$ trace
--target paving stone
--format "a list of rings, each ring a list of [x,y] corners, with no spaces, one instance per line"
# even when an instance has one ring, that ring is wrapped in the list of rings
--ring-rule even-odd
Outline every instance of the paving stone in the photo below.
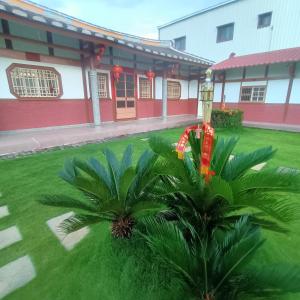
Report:
[[[53,218],[47,221],[47,225],[48,225],[50,229],[59,240],[66,250],[70,251],[71,250],[90,232],[89,227],[85,227],[72,233],[68,234],[66,234],[59,229],[59,226],[61,222],[62,222],[66,219],[74,215],[74,212],[70,212]]]
[[[148,141],[150,139],[148,138],[143,138],[140,140],[144,141]]]
[[[31,260],[29,256],[26,255],[1,267],[0,270],[0,299],[4,298],[5,296],[19,288],[25,285],[33,279],[36,275],[35,269]]]
[[[13,226],[6,229],[0,231],[0,250],[13,244],[23,239],[19,230],[16,226]]]
[[[264,167],[266,164],[266,162],[262,162],[264,163],[261,163],[251,168],[252,170],[259,171],[263,168],[264,168]]]
[[[0,218],[1,218],[5,217],[9,215],[8,207],[6,206],[0,206]]]

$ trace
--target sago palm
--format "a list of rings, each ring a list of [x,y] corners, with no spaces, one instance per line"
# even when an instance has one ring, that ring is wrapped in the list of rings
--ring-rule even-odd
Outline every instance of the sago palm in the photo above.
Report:
[[[67,195],[54,195],[44,196],[40,201],[42,204],[77,209],[84,211],[84,213],[79,213],[65,220],[59,227],[65,232],[69,233],[91,224],[109,220],[112,224],[112,235],[119,238],[127,238],[131,237],[133,227],[139,219],[145,216],[166,213],[167,209],[166,205],[162,204],[159,200],[161,190],[156,191],[155,186],[159,176],[153,174],[152,168],[157,159],[157,155],[147,149],[140,157],[135,168],[132,163],[132,147],[128,146],[124,153],[121,162],[117,159],[113,152],[107,149],[103,151],[108,166],[106,167],[94,158],[87,161],[83,161],[76,159],[69,160],[65,162],[64,170],[60,173],[60,177],[77,189],[82,192],[83,197],[79,199],[74,198]]]
[[[187,299],[212,300],[227,300],[244,299],[249,296],[253,299],[267,299],[288,292],[300,292],[300,267],[284,264],[261,266],[253,266],[251,262],[256,252],[264,242],[260,234],[259,226],[253,226],[245,216],[233,223],[231,229],[224,231],[214,231],[211,236],[199,236],[191,224],[182,221],[191,233],[190,240],[186,240],[183,227],[174,222],[167,222],[161,219],[149,218],[144,221],[145,229],[139,232],[146,241],[152,250],[182,283],[186,291]]]
[[[176,213],[178,217],[185,219],[204,233],[211,231],[216,227],[228,227],[246,212],[252,214],[248,217],[253,224],[258,224],[268,229],[285,232],[286,228],[283,223],[299,219],[300,206],[291,196],[300,192],[300,175],[298,171],[280,168],[263,170],[259,172],[249,170],[254,166],[272,158],[275,152],[271,147],[262,148],[250,153],[232,154],[238,140],[237,138],[219,139],[215,141],[211,167],[215,174],[207,184],[204,179],[199,173],[201,147],[202,139],[196,139],[195,134],[191,132],[189,140],[192,149],[191,155],[186,153],[183,160],[178,159],[174,147],[170,142],[158,137],[150,138],[150,145],[153,151],[161,157],[157,166],[162,184],[166,190],[173,190],[172,198],[168,195],[164,200]]]

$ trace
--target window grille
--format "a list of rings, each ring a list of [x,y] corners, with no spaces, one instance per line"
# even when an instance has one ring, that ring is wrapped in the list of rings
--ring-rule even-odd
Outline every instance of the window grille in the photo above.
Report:
[[[109,98],[108,80],[108,74],[104,73],[97,73],[98,85],[98,95],[100,99],[105,99]]]
[[[181,95],[181,86],[179,82],[173,81],[168,81],[167,87],[167,91],[168,99],[180,99]]]
[[[266,87],[264,86],[258,86],[254,87],[242,87],[240,101],[245,102],[264,102],[265,98]]]
[[[151,99],[152,97],[152,85],[150,80],[149,79],[140,77],[139,80],[139,97],[142,99]]]
[[[31,97],[46,98],[50,97],[54,98],[59,96],[61,94],[59,82],[60,78],[57,72],[51,69],[39,67],[38,68],[22,66],[16,66],[10,70],[10,77],[13,91],[17,96],[22,97]]]

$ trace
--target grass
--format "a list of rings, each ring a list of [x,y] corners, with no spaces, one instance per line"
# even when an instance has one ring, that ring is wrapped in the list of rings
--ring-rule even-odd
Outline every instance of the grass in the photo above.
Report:
[[[66,252],[48,228],[45,222],[49,219],[67,211],[63,209],[42,206],[36,202],[40,195],[57,192],[76,195],[78,193],[58,178],[57,174],[62,167],[65,159],[71,157],[89,158],[93,156],[103,160],[101,150],[107,146],[120,156],[128,144],[134,144],[134,159],[148,146],[147,142],[140,140],[152,134],[157,134],[169,138],[172,142],[176,142],[184,128],[178,128],[158,132],[132,136],[99,144],[91,144],[78,147],[46,152],[19,158],[0,161],[0,190],[2,194],[0,205],[8,205],[11,215],[0,220],[0,230],[16,224],[23,235],[23,240],[7,248],[0,251],[0,266],[27,254],[31,257],[36,268],[37,276],[34,280],[24,287],[6,297],[10,300],[14,299],[75,300],[83,299],[122,300],[142,299],[151,300],[177,300],[185,298],[177,282],[170,279],[167,272],[156,260],[140,241],[134,241],[130,243],[126,241],[111,241],[108,224],[101,224],[93,226],[89,235],[72,252]],[[245,128],[236,131],[224,130],[217,131],[218,136],[240,135],[240,141],[236,152],[250,151],[260,147],[271,145],[279,150],[272,161],[268,163],[267,167],[281,166],[300,169],[300,134],[266,130]],[[295,224],[291,227],[292,232],[288,235],[265,232],[268,240],[259,255],[259,263],[265,263],[280,260],[287,260],[291,262],[300,264],[300,237],[298,233],[300,228],[300,224]],[[300,295],[283,296],[278,299],[300,299]],[[172,287],[172,294],[168,292],[167,287]]]

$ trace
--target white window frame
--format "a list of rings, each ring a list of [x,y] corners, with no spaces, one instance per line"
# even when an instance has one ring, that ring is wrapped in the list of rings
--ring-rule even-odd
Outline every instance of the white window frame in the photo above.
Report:
[[[250,103],[248,102],[255,103],[264,103],[265,101],[267,86],[265,85],[259,85],[255,86],[241,86],[240,97],[240,102],[245,103]],[[245,88],[251,89],[251,93],[250,98],[249,100],[242,100],[243,93],[243,89],[247,89]],[[262,91],[258,91],[263,88],[264,89],[263,94],[263,96],[259,95],[259,93]],[[257,100],[262,97],[264,98],[261,100]],[[254,95],[257,93],[258,95]]]
[[[171,100],[180,100],[182,92],[182,88],[181,83],[180,81],[172,80],[167,80],[167,98]],[[172,98],[170,95],[169,90],[169,84],[173,84],[171,83],[175,83],[179,85],[179,97],[174,97],[172,94]]]

